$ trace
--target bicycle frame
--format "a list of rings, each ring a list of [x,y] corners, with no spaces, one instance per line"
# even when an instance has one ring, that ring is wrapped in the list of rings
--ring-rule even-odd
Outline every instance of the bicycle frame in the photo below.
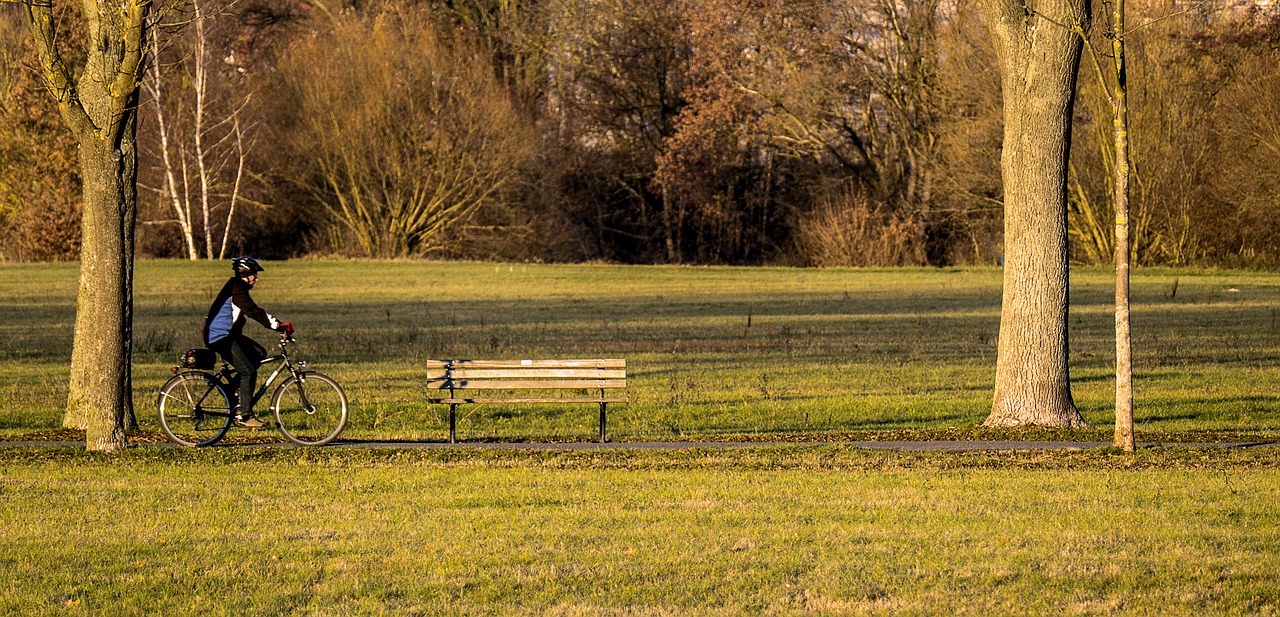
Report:
[[[276,362],[281,362],[268,377],[263,380],[258,390],[253,396],[249,408],[254,407],[262,399],[278,377],[287,369],[289,374],[300,381],[302,380],[301,369],[306,368],[306,361],[300,360],[295,365],[288,352],[288,344],[294,342],[293,338],[285,334],[280,334],[280,354],[263,358],[259,363],[259,368]],[[235,373],[234,368],[224,361],[222,368],[212,375],[225,385],[230,386],[230,377]],[[305,393],[301,393],[305,404],[309,404],[305,400]]]

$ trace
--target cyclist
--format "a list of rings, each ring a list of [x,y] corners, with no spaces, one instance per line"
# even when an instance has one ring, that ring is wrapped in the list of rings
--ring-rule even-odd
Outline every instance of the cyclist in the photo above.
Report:
[[[238,387],[233,394],[234,418],[237,425],[248,428],[261,428],[265,424],[255,417],[252,408],[253,394],[256,386],[257,370],[267,352],[260,344],[242,333],[246,315],[269,329],[292,334],[294,330],[289,322],[281,322],[256,304],[249,293],[258,280],[258,273],[265,270],[253,257],[236,257],[231,260],[234,275],[228,280],[211,305],[203,330],[204,343],[235,368],[238,374]]]

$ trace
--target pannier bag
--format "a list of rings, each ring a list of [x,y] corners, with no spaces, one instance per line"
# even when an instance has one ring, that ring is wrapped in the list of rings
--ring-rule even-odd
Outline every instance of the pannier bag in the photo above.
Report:
[[[214,351],[206,348],[194,348],[188,350],[180,356],[179,363],[183,368],[212,370],[214,368],[216,360],[216,355]]]

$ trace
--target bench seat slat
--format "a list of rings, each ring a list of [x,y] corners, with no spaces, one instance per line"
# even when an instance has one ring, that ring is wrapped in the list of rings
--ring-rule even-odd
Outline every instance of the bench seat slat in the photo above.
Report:
[[[427,398],[427,403],[444,404],[485,403],[492,404],[519,403],[628,403],[629,399],[625,397],[583,398],[499,398],[478,397],[474,398]]]
[[[570,359],[568,360],[426,360],[427,369],[451,369],[492,368],[496,369],[509,368],[626,368],[626,359]]]
[[[581,389],[619,389],[627,387],[627,381],[623,379],[536,380],[478,380],[456,379],[435,379],[428,381],[428,387],[432,389],[455,389],[474,390],[485,389],[504,390],[523,389],[546,390]]]
[[[608,379],[626,379],[626,369],[574,368],[564,369],[536,368],[530,369],[526,368],[490,369],[455,368],[453,369],[429,369],[427,373],[428,379],[442,379],[447,377],[457,379],[562,378]]]
[[[541,403],[562,404],[599,404],[599,441],[606,442],[606,409],[610,403],[628,403],[626,359],[520,360],[433,360],[427,359],[427,387],[437,391],[437,398],[427,398],[428,404],[449,404],[449,442],[456,443],[456,410],[459,405],[474,404],[516,405]]]

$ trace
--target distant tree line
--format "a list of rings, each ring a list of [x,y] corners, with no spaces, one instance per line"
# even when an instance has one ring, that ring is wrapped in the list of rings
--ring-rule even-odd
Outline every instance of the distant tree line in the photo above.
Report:
[[[549,261],[838,265],[990,264],[1001,257],[1000,82],[988,30],[967,0],[500,0],[185,0],[158,10],[139,118],[139,252],[142,256],[208,258],[243,253],[272,258],[317,254]],[[1275,7],[1169,4],[1131,3],[1127,36],[1132,134],[1131,237],[1135,264],[1263,266],[1280,264],[1280,14]],[[19,5],[0,4],[0,260],[58,260],[78,257],[80,190],[75,145],[43,90]],[[1076,262],[1109,264],[1113,245],[1111,118],[1105,95],[1087,62],[1080,74],[1069,182],[1071,255]],[[1103,28],[1094,29],[1095,49],[1106,51]]]

